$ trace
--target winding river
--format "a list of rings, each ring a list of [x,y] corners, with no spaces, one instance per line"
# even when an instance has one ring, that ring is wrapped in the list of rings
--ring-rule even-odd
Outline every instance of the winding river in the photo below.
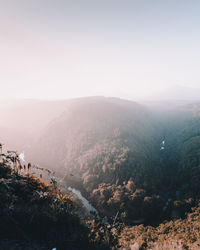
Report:
[[[80,199],[82,203],[89,213],[91,212],[95,212],[99,217],[98,212],[90,203],[85,197],[83,197],[80,191],[74,188],[68,187],[68,190],[72,192],[74,194]]]

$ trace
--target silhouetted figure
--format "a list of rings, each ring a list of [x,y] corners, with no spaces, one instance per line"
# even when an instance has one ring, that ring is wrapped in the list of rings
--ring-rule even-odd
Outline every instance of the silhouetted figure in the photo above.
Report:
[[[28,175],[31,167],[31,163],[28,163],[27,170],[28,168]]]

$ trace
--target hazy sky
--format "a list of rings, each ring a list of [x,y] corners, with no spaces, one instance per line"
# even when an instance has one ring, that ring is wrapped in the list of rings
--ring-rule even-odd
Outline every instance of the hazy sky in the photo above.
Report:
[[[194,87],[200,87],[200,1],[186,0],[92,0],[0,0],[0,97],[33,98],[68,98],[94,95],[117,96],[131,98],[149,94],[157,90],[161,90],[170,85],[179,84]]]

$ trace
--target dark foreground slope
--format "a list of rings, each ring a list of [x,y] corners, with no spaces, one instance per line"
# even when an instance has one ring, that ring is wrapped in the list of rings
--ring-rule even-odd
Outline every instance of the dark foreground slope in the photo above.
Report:
[[[78,250],[83,249],[87,250],[100,249],[111,249],[115,241],[110,231],[104,226],[94,220],[88,221],[80,220],[76,213],[77,206],[72,200],[70,196],[63,193],[57,188],[55,180],[47,186],[41,179],[36,178],[16,164],[14,159],[8,154],[4,154],[0,156],[0,206],[0,216],[1,220],[0,227],[0,249],[3,250],[47,250],[55,248],[58,250]],[[13,169],[13,163],[15,166]]]
[[[34,177],[20,174],[12,170],[10,165],[1,162],[0,167],[0,194],[1,198],[0,209],[1,220],[0,227],[0,249],[51,249],[56,246],[59,249],[80,249],[81,245],[85,247],[85,249],[89,248],[87,237],[87,229],[81,224],[79,219],[75,214],[75,208],[73,203],[70,198],[61,193],[54,185],[48,186],[40,180]]]

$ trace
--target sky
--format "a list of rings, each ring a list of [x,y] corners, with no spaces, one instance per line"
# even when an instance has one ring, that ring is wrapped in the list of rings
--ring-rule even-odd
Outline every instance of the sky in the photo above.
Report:
[[[65,99],[84,96],[113,96],[132,99],[150,95],[157,91],[161,91],[176,84],[195,88],[200,86],[200,14],[200,1],[169,0],[71,0],[0,0],[0,98],[26,98],[49,99]]]

